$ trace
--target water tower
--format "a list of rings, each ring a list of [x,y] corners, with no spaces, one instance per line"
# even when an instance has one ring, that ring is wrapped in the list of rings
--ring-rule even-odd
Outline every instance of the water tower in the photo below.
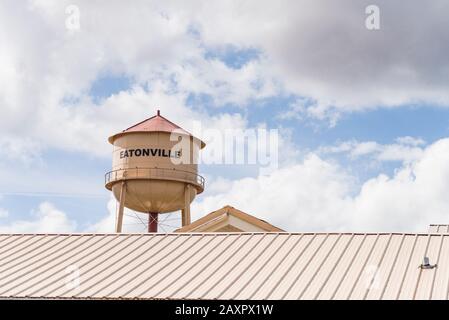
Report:
[[[125,207],[135,211],[148,214],[148,232],[157,232],[158,215],[175,211],[182,210],[182,226],[190,224],[190,204],[197,195],[204,191],[204,178],[199,175],[197,162],[199,150],[205,147],[205,143],[162,116],[158,110],[156,115],[110,137],[109,141],[113,146],[113,153],[112,170],[105,175],[105,185],[107,189],[112,191],[119,204],[119,208],[116,220],[116,232],[122,232],[123,212]]]

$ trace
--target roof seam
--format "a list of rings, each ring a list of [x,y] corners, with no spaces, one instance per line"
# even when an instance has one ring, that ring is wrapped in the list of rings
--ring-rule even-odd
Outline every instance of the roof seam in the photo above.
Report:
[[[99,288],[95,291],[94,291],[93,295],[95,295],[109,287],[116,281],[112,279],[110,279],[110,281]],[[157,256],[164,248],[166,248],[179,238],[174,237],[168,244],[165,244],[165,246],[163,246],[154,253],[153,256]],[[159,239],[155,246],[158,246],[159,244],[163,244],[164,240],[168,238],[165,234],[164,236]],[[155,264],[164,258],[163,256],[163,258],[153,263],[153,265]],[[131,278],[130,282],[134,280],[134,278],[135,277]],[[145,261],[145,256],[143,256],[142,257]]]
[[[16,277],[11,279],[8,281],[2,284],[2,288],[3,287],[8,284],[21,278],[24,275],[18,274],[20,275],[16,275]],[[38,270],[43,267],[48,266],[49,265],[44,262],[37,266],[34,266],[33,270]],[[28,282],[30,280],[25,279],[25,280],[19,283],[20,284],[15,286],[17,287],[24,284]],[[30,265],[27,265],[27,267],[30,267]],[[3,279],[8,277],[9,276],[2,278]],[[0,292],[0,296],[2,293],[4,292]],[[18,293],[22,292],[23,291],[19,291]],[[26,268],[22,268],[22,270],[24,269]]]
[[[366,267],[366,265],[370,258],[373,251],[376,246],[380,235],[378,234],[377,234],[376,238],[368,253],[367,257],[366,257],[364,262],[355,280],[347,297],[348,298],[350,298],[351,297],[358,282],[360,278]]]
[[[357,249],[355,253],[352,257],[351,261],[348,265],[344,273],[340,279],[340,280],[335,288],[330,300],[333,300],[341,285],[345,279],[351,268],[352,267],[356,257],[357,257],[359,252],[365,241],[367,237],[367,235],[365,234]]]
[[[284,279],[289,272],[290,272],[293,267],[304,253],[316,237],[316,234],[314,234],[312,238],[309,240],[305,246],[301,251],[294,261],[288,268],[281,277],[277,283],[268,293],[265,298],[266,300],[269,297]],[[303,236],[301,239],[302,240]]]
[[[27,243],[28,241],[32,240],[32,237],[28,237],[30,238],[26,238],[21,242],[19,242],[19,243],[12,246],[11,247],[11,248],[5,250],[1,252],[0,251],[0,256],[1,256],[23,244]],[[15,242],[15,238],[14,240],[7,244],[7,247]],[[42,241],[41,240],[45,237],[41,237],[41,238],[36,240],[36,242]],[[15,252],[21,252],[19,251],[23,250],[27,248],[26,247],[22,248]],[[17,239],[19,239],[23,238],[21,235],[20,238]],[[7,258],[10,255],[6,255]]]
[[[184,260],[179,262],[177,267],[176,265],[175,269],[176,269],[192,259],[195,256],[203,249],[212,243],[214,239],[218,239],[216,234],[212,239],[208,241],[203,241],[206,242]],[[173,284],[178,279],[175,279],[175,280],[171,282],[165,287],[160,290],[156,293],[153,295],[156,296],[162,292],[169,286]],[[157,284],[164,280],[165,279],[161,278],[156,282],[152,285],[154,286],[159,285]],[[141,294],[140,296],[149,291],[147,290],[142,293]],[[180,275],[179,278],[183,276],[184,275]],[[144,281],[148,281],[148,279]]]
[[[201,286],[209,279],[205,278],[202,281],[189,291],[186,295],[188,296],[190,295]],[[247,238],[239,247],[238,247],[236,251],[238,251],[247,243],[251,240],[252,236],[248,237]],[[216,272],[222,268],[227,261],[225,261],[220,265],[219,265],[217,269],[213,270]],[[240,233],[238,238],[240,238],[241,234]],[[236,243],[238,242],[234,242],[232,244]]]
[[[327,276],[318,290],[314,297],[314,300],[316,300],[321,293],[323,289],[339,264],[342,258],[345,254],[353,239],[354,239],[354,235],[351,235],[351,237],[348,241],[331,270]]]
[[[247,266],[234,281],[237,281],[265,252],[275,241],[279,235],[277,235],[273,237],[273,238],[269,243]],[[258,269],[257,271],[253,273],[252,277],[242,286],[241,287],[233,297],[232,299],[235,299],[242,290],[254,279],[263,267],[265,267],[265,264],[262,264]],[[284,240],[279,248],[281,248],[287,240],[288,240],[289,236]],[[228,290],[231,284],[230,284],[224,289],[222,294]],[[270,257],[268,261],[273,257],[276,252],[275,250],[270,256]]]
[[[433,274],[431,287],[430,292],[429,299],[432,299],[434,287],[436,276],[439,269],[438,270],[438,267],[435,270],[434,274]],[[436,265],[438,266],[439,262],[442,249],[443,243],[443,239],[444,239],[442,235],[441,234],[441,239],[439,249],[438,248],[438,253],[436,261]]]
[[[414,288],[413,295],[413,299],[417,298],[416,297],[416,296],[420,282],[423,269],[421,267],[419,270],[418,276],[416,282],[416,284]],[[426,257],[428,253],[428,250],[430,242],[431,236],[429,235],[426,243],[426,247],[424,251],[424,257]]]
[[[272,270],[271,274],[274,274],[275,272],[279,267],[282,263],[288,256],[303,238],[304,236],[305,235],[301,235],[292,246],[279,262],[277,264],[273,270]],[[250,299],[255,296],[262,286],[263,286],[270,276],[270,274],[266,276],[264,281],[261,281],[261,282],[257,289],[250,295]],[[291,235],[288,236],[291,237]]]
[[[188,283],[194,279],[203,272],[203,271],[209,267],[209,263],[208,265],[206,265],[202,268],[200,270],[181,286],[171,293],[171,297],[177,293],[185,287]],[[216,255],[212,260],[211,263],[215,261],[218,257],[229,249],[234,243],[235,242],[230,242],[225,248],[223,251],[218,251]],[[229,238],[229,235],[226,235],[225,239],[219,244],[224,243],[225,243],[225,240]],[[209,254],[213,252],[214,251],[210,251],[206,253],[206,254],[203,258],[207,257]],[[182,277],[183,276],[179,276],[177,280],[181,279]],[[165,287],[164,290],[167,290],[167,287]],[[236,238],[239,239],[240,237]]]
[[[308,260],[303,266],[300,271],[295,278],[295,280],[291,283],[289,287],[284,293],[281,298],[282,299],[284,299],[296,283],[305,270],[307,265],[309,265],[315,256],[316,253],[320,250],[323,245],[327,240],[329,238],[329,234],[327,234],[323,240],[320,243]],[[296,262],[292,265],[296,265],[297,260]]]
[[[246,257],[244,254],[238,261],[238,263],[234,264],[230,269],[225,272],[219,280],[215,282],[215,285],[211,287],[205,292],[203,294],[201,297],[202,298],[210,292],[214,287],[225,279],[229,274],[232,270],[234,270],[237,265],[243,261]],[[266,236],[267,235],[263,235],[259,242],[257,242],[247,251],[251,252]],[[252,235],[248,241],[250,241],[254,236]],[[242,247],[239,248],[239,249],[240,250]]]
[[[407,270],[409,269],[413,253],[417,242],[418,237],[416,234],[414,241],[408,260],[406,267],[404,270],[404,272],[398,292],[396,298],[396,300],[398,300],[402,290],[406,275],[407,275]]]
[[[27,262],[29,263],[20,268],[19,269],[16,273],[25,270],[23,269],[32,268],[33,270],[37,270],[43,266],[47,265],[44,263],[43,263],[38,267],[34,266],[33,268],[33,262],[29,261],[31,260],[26,258],[25,263]],[[4,286],[21,277],[21,275],[19,274],[13,279],[2,284],[2,286]],[[47,258],[52,255],[58,252],[56,250],[51,253],[45,256],[45,258]],[[21,264],[23,262],[20,262],[15,265],[11,267],[8,267],[8,270],[10,270],[15,267]],[[11,274],[4,277],[0,278],[0,281],[6,278],[11,275]],[[59,242],[58,244],[67,239],[69,238],[65,238],[65,239]],[[76,241],[75,242],[79,239],[81,239],[79,238],[74,240]],[[39,259],[41,260],[45,259],[43,258]],[[32,263],[30,265],[29,262],[31,262]],[[68,251],[67,249],[66,253]]]
[[[5,241],[14,236],[11,234],[9,235],[7,235],[4,239],[0,240],[0,245]],[[11,240],[13,241],[16,239]]]
[[[116,264],[108,264],[108,265],[104,267],[83,281],[85,283],[89,281],[99,275],[103,273],[107,270]],[[136,253],[136,251],[132,250],[127,253],[123,256],[117,258],[116,260],[120,260],[134,253]],[[86,291],[91,289],[94,286],[92,285],[77,293],[79,295]],[[109,274],[108,275],[108,279],[109,278],[118,272],[121,269],[116,269],[115,271]],[[143,236],[139,236],[131,245],[132,245],[136,244],[139,240],[143,239]],[[150,241],[154,239],[160,240],[155,243],[155,245],[159,244],[164,238],[156,239],[158,238],[151,238]],[[95,269],[95,267],[99,265],[97,263],[97,265],[90,269],[91,270]],[[100,291],[99,289],[92,295],[94,295]],[[65,295],[68,291],[64,293]],[[89,271],[85,272],[88,273]],[[115,256],[110,256],[113,257]]]
[[[43,262],[38,266],[33,268],[35,271],[40,269],[43,267],[45,267],[50,268],[49,264],[45,262]],[[26,287],[20,291],[19,291],[15,294],[19,294],[25,291],[31,287],[29,286],[27,287]],[[29,282],[30,281],[26,279],[20,283],[19,284],[17,287]],[[65,255],[70,250],[67,250],[61,255],[58,256],[61,257]],[[46,279],[47,279],[51,277],[51,273],[50,275],[46,275],[48,276],[43,278]],[[86,243],[93,239],[92,237],[87,239]],[[16,280],[20,278],[22,276],[18,275],[14,280]],[[75,256],[75,252],[72,256],[72,257]],[[43,271],[42,274],[44,273]],[[0,295],[2,294],[1,292]]]
[[[92,254],[103,255],[109,252],[113,249],[119,248],[131,237],[129,236],[128,236],[120,243],[115,246],[110,246],[112,247],[108,248],[101,253],[98,252],[98,249],[94,250],[83,256],[83,258],[86,258],[92,255]],[[31,293],[32,295],[39,291],[43,290],[48,287],[57,283],[57,282],[62,280],[66,275],[64,275],[57,278],[55,279],[51,282],[37,289]],[[77,267],[80,269],[95,260],[95,256],[84,263]],[[103,248],[112,243],[110,242],[106,242],[106,243],[100,246],[100,248]],[[56,287],[55,291],[61,288],[65,285],[65,283]],[[106,238],[107,237],[104,237],[97,242],[97,243]],[[61,272],[63,268],[59,268],[59,272]],[[104,261],[108,258],[101,260]]]
[[[401,241],[399,246],[398,247],[396,254],[389,272],[383,288],[381,292],[380,299],[384,299],[383,298],[384,295],[389,282],[394,269],[395,269],[398,258],[400,253],[406,236],[404,234],[401,238]]]
[[[366,299],[370,291],[372,285],[373,285],[376,278],[378,274],[380,267],[381,266],[386,253],[389,247],[389,245],[393,236],[392,234],[391,234],[388,240],[387,244],[386,244],[380,259],[376,266],[376,270],[374,275],[370,281],[370,283],[366,290],[365,294],[364,295],[363,300],[367,300]]]
[[[328,258],[340,240],[342,236],[343,235],[339,235],[336,241],[334,241],[331,247],[326,254],[324,258],[321,262],[318,267],[315,271],[312,276],[309,280],[304,288],[303,288],[298,297],[298,299],[300,299],[308,288],[312,282],[315,278],[317,274],[321,269],[321,268]],[[315,254],[314,257],[315,258],[316,258]]]
[[[156,272],[152,273],[152,275],[133,287],[124,293],[124,296],[128,295],[131,292],[141,286],[141,284],[147,281],[153,277],[156,274],[176,260],[176,257],[168,261],[168,262],[165,266],[159,267]],[[195,239],[195,237],[191,236],[189,236],[185,242],[181,244],[182,245],[169,253],[170,254],[171,254],[178,249],[188,242],[189,239],[193,239],[197,240],[195,241],[191,244],[187,246],[186,250],[180,256],[184,255],[187,251],[189,249],[202,239],[201,238]],[[142,273],[144,273],[151,269],[151,268],[157,264],[157,262],[161,261],[169,256],[168,254],[167,256],[163,256],[162,258],[157,261],[153,262],[150,266],[146,267]],[[133,280],[138,279],[136,278],[140,275],[138,274],[132,278],[130,282]],[[109,293],[111,294],[111,295],[118,290],[116,289]]]
[[[24,260],[28,262],[32,259],[37,256],[42,252],[46,251],[47,250],[43,247],[57,238],[56,237],[52,239],[51,239],[40,246],[41,251],[34,250],[32,249],[22,254],[17,257],[15,257],[6,262],[0,264],[0,268],[12,262],[21,258],[27,254],[31,252],[36,253],[30,257]],[[70,238],[68,237],[64,237],[64,238],[60,240],[60,241],[53,245],[53,248],[68,239]],[[23,260],[13,265],[8,267],[8,269],[11,269],[21,264]],[[49,252],[46,256],[42,257],[44,258],[58,251],[56,250]]]

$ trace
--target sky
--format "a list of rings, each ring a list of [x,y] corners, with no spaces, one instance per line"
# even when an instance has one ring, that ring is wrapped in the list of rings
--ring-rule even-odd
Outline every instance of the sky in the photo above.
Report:
[[[158,109],[166,117],[187,130],[194,130],[198,122],[203,130],[278,130],[278,157],[275,168],[261,171],[261,165],[200,163],[200,172],[206,179],[206,189],[192,204],[193,220],[229,204],[288,231],[368,231],[373,232],[426,231],[430,223],[449,223],[449,26],[447,1],[437,0],[427,3],[416,1],[337,1],[134,1],[130,4],[122,1],[7,1],[0,2],[0,232],[14,233],[87,232],[113,232],[116,202],[104,187],[104,174],[110,170],[112,149],[107,137],[155,114]],[[127,210],[124,232],[141,232],[144,216]],[[164,217],[167,230],[180,224],[179,212]],[[209,144],[203,152],[215,144],[199,134]]]

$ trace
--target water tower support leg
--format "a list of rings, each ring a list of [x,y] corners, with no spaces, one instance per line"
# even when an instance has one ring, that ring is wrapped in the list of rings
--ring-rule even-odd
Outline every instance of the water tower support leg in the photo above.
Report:
[[[190,224],[191,223],[190,206],[190,190],[191,186],[192,185],[188,184],[185,189],[185,199],[184,208],[182,211],[182,226],[185,226]]]
[[[122,230],[123,216],[124,212],[124,208],[126,192],[126,183],[124,182],[122,182],[120,194],[119,209],[116,220],[116,232],[121,234]]]
[[[182,225],[183,226],[185,226],[186,225],[185,220],[185,211],[183,208],[181,211]]]
[[[150,212],[149,215],[148,228],[148,232],[153,233],[159,232],[158,231],[158,213],[156,212]]]

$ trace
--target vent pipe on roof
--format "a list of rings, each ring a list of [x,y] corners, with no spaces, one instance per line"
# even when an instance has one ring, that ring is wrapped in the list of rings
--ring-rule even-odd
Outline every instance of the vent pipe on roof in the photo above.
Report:
[[[420,266],[421,269],[432,269],[438,266],[436,265],[438,264],[431,265],[430,262],[429,257],[425,256],[423,259],[423,263]]]

